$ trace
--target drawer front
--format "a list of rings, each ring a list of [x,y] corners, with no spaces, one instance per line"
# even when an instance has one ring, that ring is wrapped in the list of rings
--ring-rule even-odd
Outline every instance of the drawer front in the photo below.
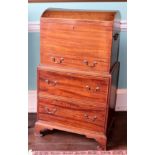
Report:
[[[84,70],[89,68],[91,66],[94,70],[99,71],[103,65],[106,65],[105,70],[107,70],[107,66],[109,65],[110,61],[111,52],[112,40],[112,31],[108,31],[104,30],[103,26],[92,22],[89,23],[85,22],[69,22],[65,21],[67,22],[60,22],[54,23],[56,22],[46,23],[41,23],[41,63],[46,64],[52,64],[53,66],[53,62],[51,61],[51,57],[55,57],[56,56],[64,58],[73,59],[75,60],[74,64],[70,63],[70,59],[68,65],[71,67],[79,68]],[[84,60],[88,61],[88,68],[84,68],[86,67],[82,65]],[[98,63],[98,65],[95,65],[94,61]],[[67,64],[68,63],[67,59],[65,59]],[[102,66],[100,68],[96,66]],[[56,57],[57,62],[59,62]]]
[[[107,78],[107,77],[102,80],[91,79],[85,76],[76,77],[75,75],[65,75],[61,73],[57,73],[52,71],[42,70],[44,69],[39,69],[38,72],[38,90],[39,94],[50,95],[61,96],[75,99],[80,100],[85,100],[97,102],[107,103],[108,92],[109,84],[109,78]]]
[[[81,101],[80,101],[73,99],[70,98],[70,99],[64,97],[56,96],[52,96],[38,95],[38,103],[44,103],[50,105],[50,104],[66,108],[80,110],[84,110],[89,111],[93,110],[100,111],[100,110],[105,111],[105,108],[106,110],[108,106],[109,105],[105,104],[98,102],[88,102],[87,100]]]
[[[38,119],[50,122],[58,122],[71,123],[76,126],[80,126],[85,129],[94,130],[94,129],[98,131],[103,131],[103,129],[105,125],[105,113],[106,113],[105,109],[101,110],[92,110],[80,108],[76,108],[60,106],[52,103],[56,103],[57,101],[52,102],[50,103],[46,102],[47,98],[46,100],[42,99],[40,99],[38,103]]]
[[[57,67],[66,68],[77,69],[83,71],[90,71],[102,74],[105,72],[109,72],[109,68],[110,66],[109,62],[106,60],[99,60],[99,59],[83,57],[84,58],[78,57],[80,58],[76,57],[67,56],[55,55],[50,52],[44,52],[41,58],[41,63]]]

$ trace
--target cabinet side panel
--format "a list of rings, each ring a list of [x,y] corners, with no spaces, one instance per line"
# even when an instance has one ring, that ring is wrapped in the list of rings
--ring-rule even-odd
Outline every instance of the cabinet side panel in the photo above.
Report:
[[[120,64],[118,61],[113,67],[111,72],[111,76],[109,88],[108,102],[107,113],[107,117],[106,121],[107,120],[106,124],[105,128],[106,127],[105,129],[107,137],[109,137],[109,134],[114,120],[113,115],[114,117],[114,112],[116,101],[116,93],[118,85],[118,81],[119,69]]]
[[[116,93],[118,85],[118,81],[119,69],[120,64],[118,61],[114,66],[111,72],[111,77],[112,75],[111,80],[111,85],[110,92],[109,96],[110,94],[109,98],[110,96],[109,106],[112,110],[113,109],[115,108],[116,100]]]

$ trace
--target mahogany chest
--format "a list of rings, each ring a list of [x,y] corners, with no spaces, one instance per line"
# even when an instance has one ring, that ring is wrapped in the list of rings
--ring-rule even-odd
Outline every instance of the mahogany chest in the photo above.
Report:
[[[109,114],[115,107],[118,78],[119,64],[118,60],[119,42],[119,14],[116,12],[90,11],[74,10],[48,9],[41,15],[40,40],[40,64],[37,69],[37,90],[38,106],[37,111],[38,115],[38,119],[35,125],[35,133],[40,135],[40,132],[46,129],[57,129],[80,134],[84,135],[89,138],[94,138],[100,145],[102,149],[106,149],[107,137],[107,131],[110,118]]]

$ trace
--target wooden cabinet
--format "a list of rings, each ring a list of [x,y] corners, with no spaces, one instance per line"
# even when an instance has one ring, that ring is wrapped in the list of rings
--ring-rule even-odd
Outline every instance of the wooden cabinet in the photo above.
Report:
[[[48,9],[43,14],[41,18],[40,41],[40,64],[37,69],[38,103],[38,119],[35,125],[35,133],[37,134],[46,129],[57,129],[76,133],[86,135],[87,137],[96,139],[99,143],[102,149],[106,149],[107,135],[107,127],[109,116],[109,110],[114,109],[116,100],[116,94],[119,66],[118,58],[119,40],[119,14],[116,12],[70,10]]]

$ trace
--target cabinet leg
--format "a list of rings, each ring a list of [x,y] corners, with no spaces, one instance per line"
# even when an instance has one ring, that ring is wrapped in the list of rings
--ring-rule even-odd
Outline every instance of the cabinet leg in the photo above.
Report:
[[[44,124],[38,121],[38,122],[35,123],[34,134],[34,135],[39,137],[43,136],[43,132],[49,129],[49,130],[53,130],[53,128],[49,127],[48,127]]]
[[[44,129],[40,127],[42,126],[39,126],[36,122],[34,130],[34,135],[37,137],[42,137],[43,135],[42,133],[41,135],[41,131]]]
[[[99,150],[106,150],[106,139],[103,135],[103,138],[102,136],[100,137],[96,137],[95,139],[99,144],[100,145],[96,148]]]
[[[99,146],[97,146],[97,149],[100,150],[106,150],[106,146],[107,140],[106,136],[104,134],[102,135],[86,135],[87,138],[92,138],[96,140],[99,144]]]

